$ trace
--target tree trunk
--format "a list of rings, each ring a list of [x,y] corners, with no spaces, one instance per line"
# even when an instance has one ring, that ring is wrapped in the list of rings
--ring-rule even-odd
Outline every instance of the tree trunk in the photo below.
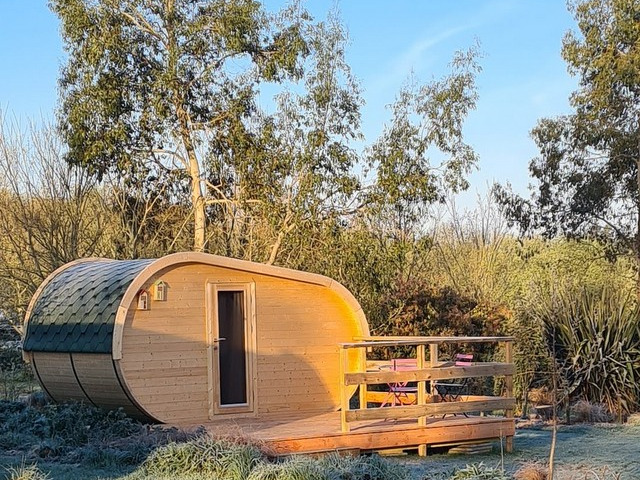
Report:
[[[205,235],[206,227],[205,200],[202,191],[202,187],[200,179],[200,171],[198,162],[194,154],[192,159],[190,154],[190,170],[192,193],[191,191],[192,205],[194,216],[194,240],[193,247],[194,251],[200,252],[204,251],[206,244],[206,239]]]
[[[189,115],[184,106],[183,90],[179,81],[178,64],[178,42],[173,24],[174,14],[174,1],[167,1],[166,5],[168,45],[168,69],[173,77],[171,82],[173,102],[179,124],[179,136],[184,148],[187,157],[184,161],[191,179],[191,198],[194,217],[194,235],[193,250],[199,252],[204,251],[206,244],[205,230],[206,226],[205,202],[200,175],[200,168],[193,140]]]

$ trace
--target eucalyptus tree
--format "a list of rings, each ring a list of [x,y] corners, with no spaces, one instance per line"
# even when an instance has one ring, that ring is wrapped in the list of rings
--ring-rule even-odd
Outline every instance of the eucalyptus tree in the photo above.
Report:
[[[442,78],[421,84],[411,79],[403,86],[391,107],[392,118],[381,135],[368,150],[369,167],[375,172],[376,180],[371,192],[371,200],[382,208],[390,207],[397,231],[401,231],[421,220],[425,212],[424,208],[434,203],[444,203],[446,195],[467,189],[469,185],[466,177],[477,164],[477,155],[471,146],[464,141],[463,127],[468,114],[476,107],[477,95],[476,76],[481,70],[478,60],[480,53],[476,45],[465,51],[456,52],[451,63],[451,72]]]
[[[476,78],[481,69],[478,62],[480,52],[477,45],[455,54],[450,65],[452,71],[443,77],[423,83],[410,79],[401,89],[391,107],[391,119],[385,126],[381,135],[367,150],[367,162],[375,180],[366,193],[372,227],[381,233],[381,248],[391,247],[397,268],[404,264],[405,273],[411,275],[411,268],[420,268],[421,255],[431,243],[431,236],[425,230],[430,206],[444,203],[447,196],[469,188],[467,176],[477,163],[477,154],[464,138],[463,127],[468,114],[476,107],[477,95]]]
[[[116,173],[121,177],[155,181],[154,169],[183,172],[182,181],[187,187],[193,212],[193,246],[196,251],[206,249],[207,205],[228,205],[234,201],[226,196],[220,180],[202,169],[214,143],[225,143],[229,137],[236,138],[246,128],[245,121],[254,113],[256,88],[263,82],[277,82],[301,76],[300,62],[308,50],[300,29],[307,20],[306,13],[296,4],[277,15],[268,14],[257,0],[242,0],[51,0],[51,8],[60,18],[64,43],[68,56],[60,77],[61,106],[59,112],[59,126],[68,146],[66,158],[71,164],[84,166],[101,178],[108,173]]]
[[[254,191],[262,201],[253,203],[253,213],[268,222],[271,233],[264,261],[273,264],[284,249],[288,257],[288,264],[298,263],[300,249],[313,248],[314,240],[322,240],[325,223],[333,224],[338,217],[349,217],[352,213],[362,186],[354,170],[359,166],[360,159],[354,147],[354,141],[362,138],[360,130],[360,108],[363,102],[359,86],[345,59],[347,35],[336,14],[332,11],[327,20],[310,27],[306,36],[310,50],[302,83],[297,89],[289,89],[277,95],[275,112],[263,127],[262,157],[267,161],[262,165],[244,165],[243,170],[249,191]]]
[[[590,236],[608,240],[613,252],[631,253],[640,267],[640,21],[640,3],[628,0],[581,0],[569,4],[577,22],[578,31],[566,33],[561,52],[571,74],[578,76],[579,86],[569,99],[574,110],[571,114],[540,120],[532,133],[541,155],[530,162],[529,171],[537,185],[529,201],[514,195],[507,189],[498,186],[496,191],[512,220],[519,222],[523,230],[542,232],[548,236],[563,235],[572,238]],[[637,288],[640,295],[640,275]]]

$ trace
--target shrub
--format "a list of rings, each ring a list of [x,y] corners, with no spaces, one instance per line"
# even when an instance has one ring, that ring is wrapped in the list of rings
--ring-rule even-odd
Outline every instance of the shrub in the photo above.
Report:
[[[332,454],[320,458],[318,462],[321,469],[330,480],[354,480],[358,479],[377,480],[401,480],[409,478],[409,473],[407,469],[401,465],[390,462],[377,455],[367,456],[348,456],[336,454]]]
[[[514,475],[515,480],[548,480],[548,467],[546,466],[534,463],[529,463],[524,465],[517,470]]]
[[[387,308],[386,313],[388,320],[375,328],[373,333],[377,335],[420,336],[496,336],[504,333],[510,313],[505,308],[484,305],[471,298],[458,293],[450,287],[435,287],[423,279],[413,278],[408,281],[397,280],[382,302]],[[444,344],[439,347],[442,358],[452,358],[455,353],[473,351],[475,361],[485,361],[493,359],[497,346],[491,343],[468,345],[459,344],[451,345]],[[402,351],[402,355],[408,356],[413,353]],[[384,357],[390,358],[386,351]]]
[[[611,412],[629,413],[637,409],[640,392],[640,311],[636,300],[630,292],[614,292],[604,289],[598,293],[583,291],[577,294],[568,290],[541,296],[533,312],[543,325],[550,350],[554,350],[560,373],[566,386],[566,393],[573,398],[582,398],[593,403],[604,403]]]
[[[7,400],[16,400],[23,394],[30,393],[34,390],[35,386],[32,370],[23,360],[21,347],[19,341],[0,341],[0,398]]]
[[[574,422],[583,423],[596,423],[609,422],[613,419],[611,414],[605,405],[600,403],[595,404],[584,400],[579,400],[571,406],[571,417]]]
[[[630,426],[636,426],[640,427],[640,413],[636,413],[631,415],[627,418],[627,424]]]
[[[323,472],[318,463],[312,459],[303,457],[294,457],[283,462],[273,463],[261,463],[256,466],[247,478],[247,480],[327,480],[335,477],[329,477]],[[355,478],[366,478],[364,477],[352,477]]]

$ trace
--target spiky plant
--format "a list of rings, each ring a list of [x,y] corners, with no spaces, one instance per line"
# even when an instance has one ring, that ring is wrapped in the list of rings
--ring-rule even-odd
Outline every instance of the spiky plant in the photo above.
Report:
[[[603,403],[612,411],[620,414],[632,412],[637,408],[640,395],[640,313],[637,300],[630,292],[614,291],[606,288],[596,293],[584,290],[577,294],[568,290],[559,290],[541,296],[532,313],[541,321],[548,341],[554,348],[556,360],[566,384],[567,393],[573,398],[582,398],[594,403]]]

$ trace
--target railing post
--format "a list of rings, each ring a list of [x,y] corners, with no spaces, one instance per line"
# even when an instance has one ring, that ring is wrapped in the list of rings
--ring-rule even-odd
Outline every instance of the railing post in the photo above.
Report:
[[[436,368],[439,361],[438,356],[438,343],[432,343],[429,345],[430,353],[430,368]],[[430,381],[430,389],[432,397],[435,402],[435,394],[436,390],[434,381]]]
[[[350,430],[347,420],[346,415],[349,408],[349,398],[345,376],[348,370],[348,350],[344,347],[340,345],[340,387],[341,409],[341,432],[349,432]]]
[[[368,386],[366,382],[358,385],[359,395],[359,409],[366,409],[367,407]],[[367,371],[367,355],[372,349],[369,347],[359,349],[358,359],[360,360],[360,371],[365,372]]]
[[[504,345],[505,345],[505,363],[512,364],[513,362],[513,345],[511,341],[507,341]],[[508,398],[513,397],[513,379],[512,375],[505,375],[505,393]],[[506,451],[510,453],[513,451],[513,436],[506,436]],[[507,410],[505,413],[506,417],[512,419],[514,416],[514,410]]]
[[[421,370],[425,368],[425,353],[426,351],[424,343],[416,346],[416,352],[417,360],[416,365],[418,370]],[[426,383],[424,380],[417,383],[417,404],[423,407],[426,403]],[[418,448],[418,452],[419,456],[427,456],[427,444],[421,444]],[[427,416],[420,416],[418,419],[418,426],[427,426]]]

